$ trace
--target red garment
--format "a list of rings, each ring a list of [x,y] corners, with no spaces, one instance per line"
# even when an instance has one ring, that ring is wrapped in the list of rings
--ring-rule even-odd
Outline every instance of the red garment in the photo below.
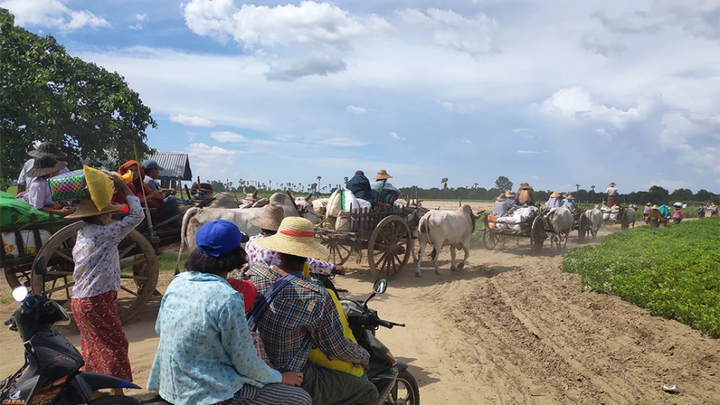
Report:
[[[614,197],[616,196],[608,196],[607,202],[607,206],[609,207],[616,206],[620,206],[620,204],[619,200]]]
[[[133,178],[133,182],[128,185],[134,195],[139,198],[141,202],[144,201],[144,196],[150,195],[152,191],[147,184],[144,183],[145,173],[141,165],[137,162],[133,160],[130,160],[121,165],[118,170],[119,175],[123,175],[128,172],[130,167],[134,165],[137,165],[140,174],[139,178]],[[151,214],[152,219],[157,220],[161,219],[163,216],[164,200],[155,198],[151,199],[147,199],[147,206],[152,209]],[[116,192],[113,196],[112,203],[117,204],[127,204],[127,202],[124,194],[120,192]],[[129,209],[126,207],[119,212],[125,212]]]
[[[250,282],[246,280],[242,280],[233,278],[228,278],[227,280],[231,287],[237,291],[244,297],[245,310],[247,314],[252,308],[254,301],[257,296],[257,288]]]
[[[116,307],[117,291],[111,291],[100,295],[88,298],[71,299],[71,309],[81,335],[81,352],[85,362],[84,371],[93,372],[117,377],[132,382],[132,373],[128,353],[128,341],[123,331],[121,322]]]

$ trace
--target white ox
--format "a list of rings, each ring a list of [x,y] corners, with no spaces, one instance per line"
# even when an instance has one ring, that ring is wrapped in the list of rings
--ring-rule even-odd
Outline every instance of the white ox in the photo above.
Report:
[[[203,208],[193,207],[186,212],[183,218],[181,233],[181,244],[176,265],[177,272],[181,255],[186,245],[191,253],[196,247],[196,235],[198,230],[203,224],[211,221],[223,219],[233,223],[243,232],[251,236],[259,234],[260,229],[250,224],[251,219],[261,216],[264,208],[238,208],[234,209],[216,208]],[[322,220],[316,215],[308,197],[295,198],[295,205],[287,194],[277,193],[270,198],[270,203],[283,208],[285,217],[294,216],[302,216],[315,224],[319,224]]]
[[[547,220],[550,225],[552,234],[551,241],[551,247],[554,242],[557,247],[560,251],[560,245],[564,238],[564,244],[563,248],[566,248],[567,242],[574,220],[572,213],[565,207],[560,207],[558,208],[554,208],[550,210],[547,216]]]
[[[595,239],[599,230],[603,222],[603,212],[597,207],[585,211],[585,214],[590,224],[590,232]]]
[[[419,258],[416,271],[416,276],[421,277],[420,267],[427,243],[433,247],[432,258],[436,274],[440,274],[438,269],[437,258],[440,250],[447,245],[451,246],[451,271],[462,270],[469,256],[469,246],[471,236],[475,229],[475,223],[478,217],[472,212],[470,205],[464,205],[454,212],[435,210],[427,212],[419,221]],[[464,260],[456,267],[456,249],[464,249]]]

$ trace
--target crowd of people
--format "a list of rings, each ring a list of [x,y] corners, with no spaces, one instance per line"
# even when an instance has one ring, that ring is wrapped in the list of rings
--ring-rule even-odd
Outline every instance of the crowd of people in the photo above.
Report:
[[[400,190],[390,184],[387,180],[393,178],[386,170],[383,169],[378,171],[372,184],[365,175],[363,171],[356,171],[355,175],[347,182],[346,189],[350,190],[357,199],[361,206],[365,205],[369,207],[376,206],[391,208],[400,195]]]
[[[495,219],[506,217],[511,213],[514,208],[529,208],[536,205],[534,194],[534,189],[527,182],[523,182],[520,186],[517,192],[506,191],[500,194],[496,199],[494,207],[491,214]],[[572,212],[576,209],[575,197],[567,193],[561,194],[554,191],[550,195],[548,201],[539,207],[550,209],[564,207],[568,208]]]

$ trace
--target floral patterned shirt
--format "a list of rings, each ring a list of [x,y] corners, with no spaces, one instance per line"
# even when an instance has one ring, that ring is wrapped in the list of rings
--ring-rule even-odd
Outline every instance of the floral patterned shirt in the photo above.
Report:
[[[97,296],[107,292],[120,290],[120,261],[118,247],[119,243],[138,225],[142,222],[145,216],[138,197],[128,196],[129,215],[121,220],[105,226],[92,224],[87,225],[78,231],[77,238],[73,251],[73,256],[75,263],[75,267],[73,275],[75,283],[72,292],[72,298],[87,298]]]
[[[259,239],[270,236],[264,233],[252,236],[246,244],[245,249],[248,256],[249,265],[260,265],[275,266],[280,265],[281,261],[278,253],[259,246],[255,242]],[[309,269],[310,273],[329,275],[331,274],[334,267],[333,264],[319,260],[309,258],[307,261],[309,265]]]
[[[174,278],[163,297],[156,324],[156,331],[160,337],[158,347],[148,380],[148,390],[158,392],[162,398],[176,405],[210,405],[229,399],[246,384],[260,388],[269,383],[281,383],[282,375],[267,365],[258,355],[259,350],[255,345],[245,317],[244,299],[240,293],[233,289],[227,281],[217,275],[190,271],[181,273]]]

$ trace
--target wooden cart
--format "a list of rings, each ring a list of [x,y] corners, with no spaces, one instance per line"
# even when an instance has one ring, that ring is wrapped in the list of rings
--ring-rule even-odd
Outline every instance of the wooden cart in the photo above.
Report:
[[[353,252],[357,254],[357,263],[362,262],[362,251],[367,250],[368,263],[370,270],[375,277],[391,277],[403,269],[408,262],[411,254],[417,260],[414,248],[419,220],[427,210],[418,206],[392,209],[379,207],[361,210],[357,213],[344,213],[353,231],[339,231],[332,228],[334,221],[326,222],[316,228],[316,235],[328,248],[330,252],[328,261],[336,265],[341,265],[347,262]]]
[[[483,216],[484,231],[483,236],[485,248],[492,250],[500,243],[504,243],[508,237],[521,238],[530,238],[531,253],[539,253],[542,249],[545,240],[548,236],[546,226],[545,219],[541,213],[537,211],[518,224],[520,229],[504,229],[498,227],[499,223],[490,215]]]
[[[78,231],[86,225],[85,221],[67,220],[54,220],[52,215],[50,221],[37,222],[33,215],[29,225],[25,225],[0,228],[0,233],[15,233],[18,254],[10,258],[3,249],[0,253],[0,264],[6,280],[11,289],[24,284],[34,293],[38,294],[44,290],[50,297],[65,306],[69,313],[71,292],[74,282],[72,277],[75,265],[72,253]],[[145,222],[127,235],[119,245],[121,276],[121,290],[118,294],[117,307],[122,322],[127,322],[139,313],[148,303],[156,291],[159,270],[157,257],[161,248],[180,242],[180,228],[176,226],[176,217],[154,226],[152,236],[145,226]],[[34,272],[35,263],[40,256],[46,257],[48,271],[44,287],[41,277]],[[31,236],[34,240],[36,246],[42,246],[34,255],[23,245]],[[44,230],[53,234],[43,246],[40,233]]]
[[[574,220],[572,230],[578,230],[578,240],[580,243],[585,242],[587,238],[591,231],[591,226],[590,222],[585,213],[585,210],[578,206],[572,213]]]

